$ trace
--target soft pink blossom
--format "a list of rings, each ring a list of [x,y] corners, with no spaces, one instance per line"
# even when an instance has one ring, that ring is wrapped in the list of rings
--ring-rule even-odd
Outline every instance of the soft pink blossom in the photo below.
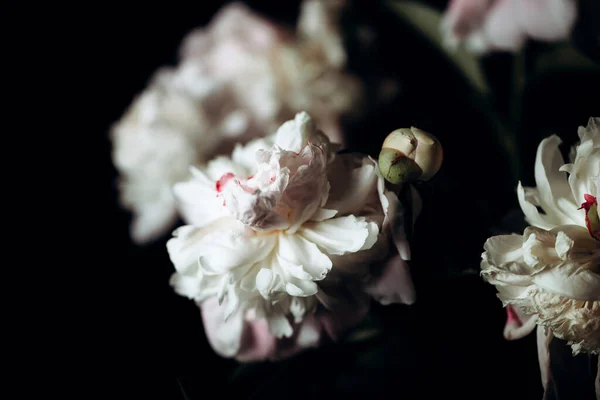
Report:
[[[528,38],[543,41],[556,41],[568,39],[577,16],[577,0],[452,0],[443,20],[442,28],[446,41],[453,46],[464,42],[471,50],[481,53],[494,50],[507,51],[516,51],[520,49]]]

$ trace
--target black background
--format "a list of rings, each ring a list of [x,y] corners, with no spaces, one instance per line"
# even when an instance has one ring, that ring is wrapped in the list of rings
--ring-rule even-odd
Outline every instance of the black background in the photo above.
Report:
[[[86,177],[75,179],[77,189],[85,187],[81,211],[69,202],[71,236],[86,235],[79,259],[74,260],[76,275],[64,293],[69,331],[64,346],[75,350],[75,361],[60,369],[57,383],[67,390],[76,388],[83,399],[100,393],[111,398],[197,399],[237,394],[244,398],[320,398],[332,395],[354,398],[412,398],[445,397],[535,399],[542,397],[534,336],[508,343],[502,337],[505,315],[494,288],[464,271],[478,269],[482,245],[490,235],[522,229],[515,192],[516,178],[510,175],[507,155],[500,149],[483,114],[466,97],[466,84],[433,48],[392,17],[379,2],[354,1],[356,12],[348,17],[346,24],[368,24],[378,32],[377,46],[367,52],[360,51],[349,34],[350,68],[368,83],[387,75],[400,80],[400,93],[391,105],[366,107],[362,118],[345,123],[350,149],[376,155],[384,136],[397,127],[414,125],[438,135],[444,145],[445,161],[442,170],[422,191],[426,207],[416,226],[413,263],[418,299],[414,306],[374,306],[373,315],[383,324],[385,335],[369,343],[326,346],[278,364],[267,363],[240,367],[236,362],[219,358],[206,342],[198,310],[192,302],[174,294],[167,281],[173,270],[165,246],[168,235],[142,248],[133,244],[128,237],[129,214],[119,206],[108,131],[159,66],[176,64],[178,46],[185,33],[206,23],[224,2],[208,1],[184,5],[170,2],[135,6],[99,4],[85,10],[69,9],[76,16],[54,20],[66,30],[61,67],[77,90],[72,110],[82,110],[75,134]],[[523,173],[518,177],[532,185],[534,151],[540,139],[555,132],[571,144],[576,138],[576,128],[600,110],[596,94],[600,92],[599,73],[561,70],[538,75],[525,91],[522,123],[518,128]],[[485,66],[497,96],[494,107],[507,114],[511,55],[498,54],[485,58]],[[251,1],[246,3],[265,15],[293,27],[300,3],[295,0],[277,3]],[[597,47],[585,48],[592,56]],[[585,45],[594,40],[577,40]],[[445,2],[434,2],[441,9]]]

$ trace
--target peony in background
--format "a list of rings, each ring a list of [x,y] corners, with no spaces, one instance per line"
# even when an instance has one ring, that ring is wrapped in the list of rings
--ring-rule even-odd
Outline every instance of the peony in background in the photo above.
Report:
[[[117,317],[124,328],[115,339],[140,391],[158,386],[171,390],[171,398],[200,398],[208,381],[223,391],[249,397],[274,398],[293,387],[294,395],[319,398],[328,395],[382,396],[392,391],[410,399],[428,395],[473,395],[485,398],[541,398],[543,394],[535,332],[517,341],[504,340],[506,314],[493,286],[479,276],[483,245],[490,236],[523,232],[527,226],[517,197],[517,183],[533,188],[536,150],[542,140],[556,133],[565,143],[561,148],[568,161],[568,149],[578,140],[577,129],[598,113],[594,95],[600,88],[597,52],[587,11],[582,18],[572,17],[581,10],[594,10],[591,2],[531,2],[558,17],[561,24],[549,23],[540,12],[534,14],[541,20],[518,22],[509,38],[491,35],[502,14],[528,17],[521,2],[435,2],[334,2],[318,11],[297,2],[276,6],[247,1],[244,5],[206,4],[202,10],[174,8],[132,25],[121,15],[109,40],[120,62],[111,65],[114,92],[102,134],[110,132],[112,159],[103,158],[110,191],[113,250],[124,252],[111,267],[121,278]],[[328,333],[316,348],[278,362],[239,363],[217,355],[233,356],[232,349],[220,353],[195,303],[184,297],[195,297],[172,281],[179,264],[166,251],[172,230],[193,220],[193,210],[176,211],[175,198],[169,188],[187,178],[189,165],[200,168],[214,156],[230,154],[236,143],[271,134],[301,111],[307,111],[320,129],[348,150],[376,158],[387,134],[397,128],[415,126],[437,135],[444,147],[444,164],[434,179],[417,187],[423,204],[412,233],[410,271],[416,295],[414,304],[383,305],[369,299],[369,312],[356,327],[355,335],[334,339]],[[578,374],[562,383],[571,396],[585,396],[585,376],[592,374],[594,366],[577,355]],[[557,27],[551,32],[536,30],[537,25]]]

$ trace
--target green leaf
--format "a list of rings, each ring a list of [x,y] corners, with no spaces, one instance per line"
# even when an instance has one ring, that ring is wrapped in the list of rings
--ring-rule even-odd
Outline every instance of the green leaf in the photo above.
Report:
[[[595,63],[577,50],[570,43],[564,42],[546,46],[548,47],[538,55],[534,64],[534,73],[539,74],[556,70],[571,70],[575,71],[588,70],[600,70],[600,66]]]
[[[410,1],[393,1],[386,3],[393,12],[413,28],[420,32],[423,36],[443,53],[457,68],[464,76],[479,94],[484,95],[488,93],[489,89],[486,79],[481,67],[478,57],[463,48],[452,49],[445,45],[443,39],[440,28],[442,18],[442,14],[436,10],[426,5]]]

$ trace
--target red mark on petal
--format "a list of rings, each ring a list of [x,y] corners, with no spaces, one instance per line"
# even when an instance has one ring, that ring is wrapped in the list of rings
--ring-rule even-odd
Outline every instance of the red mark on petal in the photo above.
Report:
[[[513,307],[509,306],[506,307],[507,317],[507,324],[514,323],[515,323],[519,326],[523,325],[522,324],[516,312]]]
[[[582,203],[580,208],[578,209],[584,209],[587,211],[586,212],[590,210],[592,206],[596,205],[597,207],[597,199],[593,196],[589,194],[584,194],[584,203]]]
[[[236,176],[232,173],[226,173],[218,180],[217,180],[215,185],[216,191],[220,193],[224,188],[224,187],[229,181],[235,177]]]
[[[600,221],[598,218],[598,202],[596,198],[590,194],[584,194],[584,202],[578,210],[584,209],[586,213],[585,217],[585,221],[587,229],[591,236],[600,241]]]

